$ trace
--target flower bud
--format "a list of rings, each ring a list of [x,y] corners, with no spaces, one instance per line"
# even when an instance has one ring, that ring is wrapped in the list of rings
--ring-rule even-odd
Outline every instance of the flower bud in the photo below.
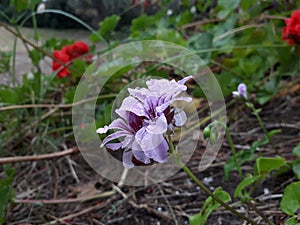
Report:
[[[205,139],[209,138],[211,134],[211,130],[210,126],[206,126],[203,131],[203,135],[204,139]]]

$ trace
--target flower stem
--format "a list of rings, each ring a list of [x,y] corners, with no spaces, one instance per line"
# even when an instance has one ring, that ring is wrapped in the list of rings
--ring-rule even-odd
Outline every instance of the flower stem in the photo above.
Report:
[[[279,154],[278,149],[276,148],[271,140],[271,138],[268,131],[267,130],[260,116],[258,111],[254,106],[252,103],[248,102],[247,103],[246,105],[253,111],[253,113],[256,117],[260,126],[266,137],[268,142],[269,142],[274,150],[275,150],[276,154],[280,155]]]
[[[247,201],[246,204],[254,210],[268,225],[276,225],[268,219],[255,205],[251,202],[251,200]]]
[[[226,209],[238,217],[250,223],[250,224],[257,225],[255,222],[241,214],[237,211],[229,206],[228,204],[223,201],[212,192],[196,177],[186,165],[181,162],[183,161],[179,161],[182,168],[189,177],[205,192]]]
[[[240,167],[240,164],[238,163],[236,151],[234,146],[233,142],[229,129],[225,124],[224,127],[225,125],[225,130],[227,138],[229,143],[230,149],[231,149],[234,161],[236,167],[240,177],[242,180],[243,175]]]
[[[212,192],[196,177],[193,173],[181,160],[179,156],[175,150],[172,142],[170,136],[168,139],[170,155],[171,153],[175,158],[176,161],[179,165],[192,180],[205,192],[217,202],[233,214],[242,219],[253,225],[258,225],[257,223],[252,220],[241,214],[237,211],[231,207]]]

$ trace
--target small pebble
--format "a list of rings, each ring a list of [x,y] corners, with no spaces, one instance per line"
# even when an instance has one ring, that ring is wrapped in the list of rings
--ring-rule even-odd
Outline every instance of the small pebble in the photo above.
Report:
[[[209,185],[213,180],[213,178],[211,177],[205,177],[203,180],[203,182],[207,185]]]
[[[270,192],[271,191],[267,188],[263,188],[265,189],[263,190],[265,195],[268,195]]]

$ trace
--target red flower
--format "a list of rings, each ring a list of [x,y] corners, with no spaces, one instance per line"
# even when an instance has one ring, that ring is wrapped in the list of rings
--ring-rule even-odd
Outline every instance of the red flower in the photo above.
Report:
[[[54,58],[52,66],[53,71],[58,71],[58,77],[65,77],[70,75],[68,68],[60,64],[70,64],[71,61],[81,56],[86,54],[90,51],[89,47],[85,42],[81,41],[77,41],[71,45],[66,45],[60,50],[55,50],[53,53],[53,58]],[[90,63],[93,56],[89,55],[85,57],[82,59],[86,61]],[[61,63],[57,62],[60,61]]]
[[[78,41],[74,43],[73,46],[73,57],[76,58],[89,52],[90,51],[89,46],[85,43],[81,41]]]
[[[69,75],[69,71],[68,68],[61,65],[62,63],[67,64],[70,59],[69,55],[64,52],[60,50],[55,50],[53,53],[53,58],[57,60],[53,60],[52,68],[54,71],[58,71],[57,76],[60,77],[65,77]],[[59,61],[61,62],[58,62]]]
[[[282,40],[286,41],[287,42],[291,45],[300,44],[300,10],[295,10],[291,15],[291,17],[285,19],[286,27],[283,28],[282,33]]]

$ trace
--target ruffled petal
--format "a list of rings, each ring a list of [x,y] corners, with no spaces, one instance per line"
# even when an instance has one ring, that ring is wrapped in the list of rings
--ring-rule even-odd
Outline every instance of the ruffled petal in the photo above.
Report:
[[[146,156],[144,152],[140,150],[132,150],[132,152],[135,158],[140,161],[144,163],[144,164],[148,164],[150,163],[150,159]]]
[[[167,141],[162,136],[162,138],[159,145],[155,148],[151,150],[145,151],[145,156],[151,159],[152,159],[157,162],[162,163],[166,161],[168,156],[167,153],[169,149],[169,147]]]
[[[176,109],[175,111],[174,118],[176,127],[177,126],[182,126],[186,123],[187,119],[186,113],[182,110],[180,110]]]
[[[161,134],[166,132],[168,127],[167,120],[164,114],[163,114],[158,118],[157,118],[155,122],[151,123],[147,126],[146,131],[150,133],[151,134]]]
[[[146,115],[145,112],[143,105],[140,101],[133,97],[129,96],[124,99],[120,108],[116,110],[116,113],[120,116],[126,120],[128,115],[127,112],[131,112],[137,115],[138,116],[144,116]]]
[[[145,132],[145,133],[140,143],[139,143],[143,151],[150,151],[155,149],[159,147],[161,143],[165,140],[163,136],[163,134],[151,134],[147,132]]]
[[[169,147],[167,141],[164,139],[161,143],[153,152],[153,160],[155,160],[157,162],[161,163],[166,162],[166,161],[168,157],[168,153]]]

